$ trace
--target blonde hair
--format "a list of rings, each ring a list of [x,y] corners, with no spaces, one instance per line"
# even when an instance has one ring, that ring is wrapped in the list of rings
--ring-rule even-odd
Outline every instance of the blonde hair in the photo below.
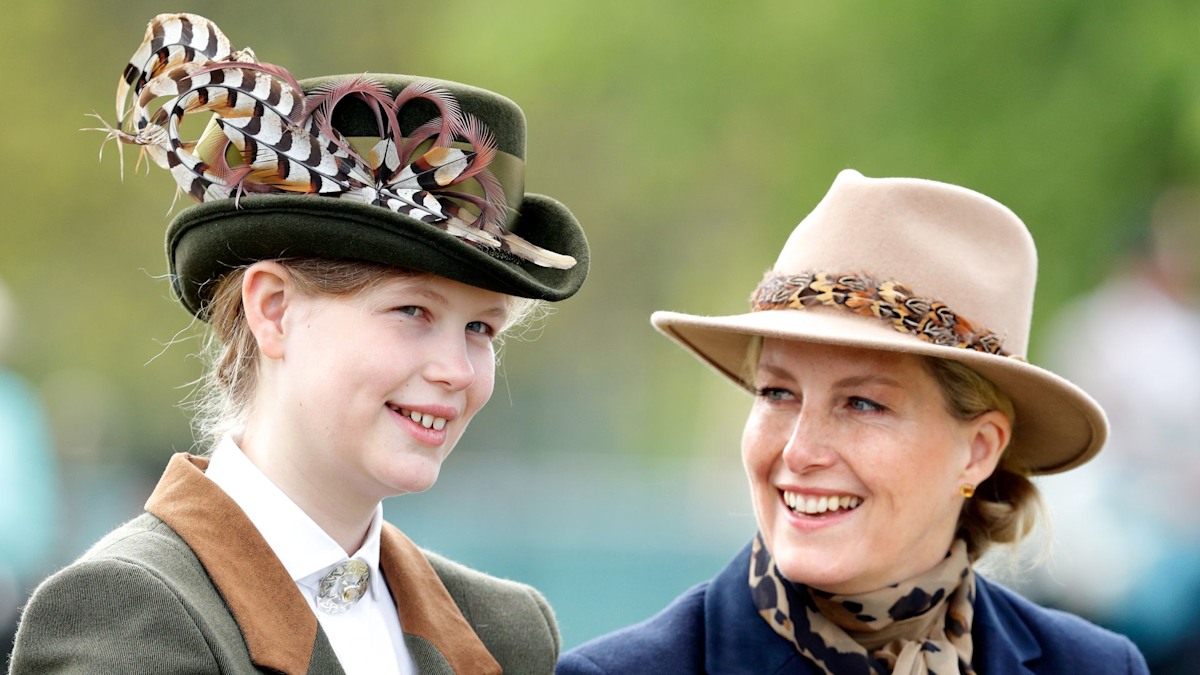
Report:
[[[974,496],[965,501],[958,523],[959,534],[967,543],[969,557],[975,561],[994,544],[1017,544],[1031,532],[1044,508],[1039,491],[1029,478],[1030,470],[1013,462],[1012,455],[1006,448],[993,474],[976,487]],[[925,365],[943,392],[947,409],[952,416],[965,422],[990,411],[998,411],[1006,417],[1014,427],[1017,423],[1013,403],[1006,393],[985,377],[961,363],[933,357],[924,357]]]
[[[218,279],[200,313],[200,318],[209,323],[210,327],[202,352],[205,359],[205,372],[192,405],[194,409],[193,429],[198,441],[205,447],[245,424],[257,385],[258,345],[246,319],[242,301],[242,282],[248,265],[233,269]],[[408,270],[367,262],[310,258],[276,259],[304,294],[345,297],[367,292],[390,280],[426,276],[424,272]],[[497,337],[527,321],[542,307],[540,301],[508,295],[509,314]]]

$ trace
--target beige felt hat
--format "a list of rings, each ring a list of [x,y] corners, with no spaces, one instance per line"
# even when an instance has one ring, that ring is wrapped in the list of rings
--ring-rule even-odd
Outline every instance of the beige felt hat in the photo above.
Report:
[[[851,169],[840,172],[826,196],[791,234],[776,262],[753,295],[751,312],[732,316],[710,317],[660,311],[651,316],[654,327],[751,392],[749,354],[760,338],[769,337],[919,354],[960,362],[991,380],[1012,398],[1017,414],[1009,460],[1035,474],[1057,473],[1081,465],[1100,451],[1108,432],[1104,412],[1089,395],[1065,379],[1026,361],[1037,268],[1036,249],[1027,228],[1009,209],[985,195],[954,185],[912,178],[870,179]]]

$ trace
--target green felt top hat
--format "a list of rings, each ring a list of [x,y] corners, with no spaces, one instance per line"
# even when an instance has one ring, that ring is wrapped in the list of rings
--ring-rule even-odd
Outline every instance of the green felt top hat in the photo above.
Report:
[[[205,18],[189,14],[164,14],[153,19],[118,88],[117,111],[122,122],[109,136],[142,146],[153,161],[171,171],[183,191],[202,203],[182,211],[167,228],[166,249],[174,288],[185,307],[200,318],[213,282],[230,269],[264,259],[306,257],[360,260],[431,273],[497,292],[552,301],[568,298],[582,286],[589,266],[588,246],[580,225],[567,208],[549,197],[524,192],[525,120],[520,107],[502,95],[462,84],[403,75],[336,76],[297,81],[280,67],[259,63],[250,50],[232,51],[217,27]],[[212,112],[212,122],[196,142],[181,139],[178,123],[187,113]],[[134,95],[128,112],[123,106],[130,89]],[[170,97],[154,111],[148,105]]]

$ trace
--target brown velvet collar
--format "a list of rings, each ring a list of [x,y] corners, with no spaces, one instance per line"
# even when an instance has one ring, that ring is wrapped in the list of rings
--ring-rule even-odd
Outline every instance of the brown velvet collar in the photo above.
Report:
[[[209,460],[178,452],[174,455],[144,508],[172,528],[193,550],[221,594],[242,631],[254,664],[287,673],[307,673],[318,632],[318,621],[288,573],[251,522],[228,495],[203,475]],[[420,550],[395,527],[385,522],[381,535],[380,565],[397,606],[404,632],[422,638],[434,646],[458,673],[500,673],[499,665],[479,639]]]

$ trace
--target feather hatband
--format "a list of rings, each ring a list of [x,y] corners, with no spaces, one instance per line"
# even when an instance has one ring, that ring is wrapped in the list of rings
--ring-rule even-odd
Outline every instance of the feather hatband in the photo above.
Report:
[[[751,297],[752,311],[829,307],[884,321],[898,331],[937,345],[967,349],[1002,356],[1012,356],[1003,347],[1002,339],[991,331],[979,328],[938,300],[918,296],[901,284],[894,281],[877,282],[866,276],[817,272],[790,274],[768,272]]]
[[[498,150],[494,134],[480,119],[464,111],[450,91],[429,80],[417,80],[394,94],[371,75],[344,78],[307,91],[285,68],[258,61],[251,49],[232,51],[228,40],[213,22],[193,14],[162,14],[151,20],[144,39],[125,69],[117,89],[118,125],[104,127],[110,139],[141,147],[145,155],[172,174],[180,189],[199,202],[239,198],[249,194],[299,194],[346,199],[384,208],[443,230],[490,255],[518,258],[543,267],[568,270],[576,264],[575,258],[542,248],[509,231],[521,204],[524,165],[521,159]],[[372,111],[379,133],[365,144],[350,141],[333,125],[334,109],[341,100],[356,99]],[[437,110],[437,115],[405,134],[399,122],[403,108],[418,101]],[[208,112],[213,118],[198,140],[183,140],[179,129],[184,116]]]

